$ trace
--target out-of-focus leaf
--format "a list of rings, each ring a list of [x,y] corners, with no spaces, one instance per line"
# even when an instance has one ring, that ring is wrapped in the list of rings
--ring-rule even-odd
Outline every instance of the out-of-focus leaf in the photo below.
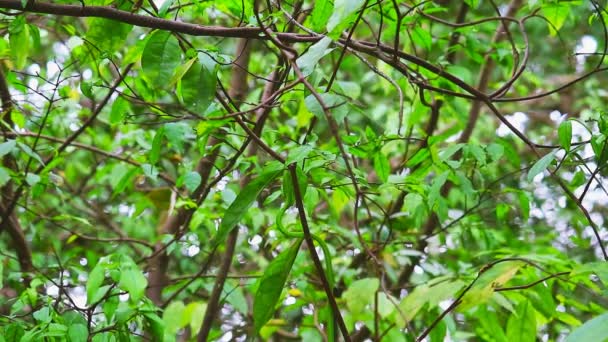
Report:
[[[536,341],[536,320],[534,307],[532,305],[528,300],[523,300],[517,307],[515,314],[510,316],[507,325],[507,337],[508,341],[517,342],[532,342]]]
[[[554,161],[555,157],[556,151],[552,151],[537,161],[530,169],[528,173],[527,178],[528,181],[532,181],[536,175],[546,170],[550,164]]]

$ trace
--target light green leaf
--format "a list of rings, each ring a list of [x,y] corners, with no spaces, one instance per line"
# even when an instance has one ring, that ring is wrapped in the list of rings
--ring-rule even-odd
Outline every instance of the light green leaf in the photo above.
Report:
[[[172,301],[165,309],[163,313],[163,318],[165,329],[165,333],[169,335],[174,335],[180,329],[187,325],[188,322],[183,322],[182,316],[185,314],[185,304],[181,301]]]
[[[572,342],[595,341],[604,341],[608,340],[608,329],[606,328],[608,325],[608,313],[604,313],[586,322],[581,326],[576,329],[566,338],[565,342]]]
[[[155,31],[149,39],[144,49],[141,62],[144,73],[153,85],[161,87],[168,84],[175,69],[181,63],[181,51],[177,40],[170,31]]]
[[[160,152],[164,135],[164,127],[161,127],[156,133],[154,137],[152,142],[152,146],[150,151],[149,158],[150,163],[154,165],[155,164],[159,161],[160,157]]]
[[[567,151],[569,151],[571,146],[572,132],[572,125],[571,121],[567,120],[564,120],[560,125],[558,129],[558,134],[560,145]]]
[[[17,69],[22,69],[25,65],[28,57],[31,50],[30,29],[26,22],[26,15],[20,15],[11,21],[8,28],[9,34],[9,41],[10,49],[9,51]]]
[[[159,9],[159,15],[160,17],[164,17],[170,7],[176,1],[174,0],[164,0],[162,4]]]
[[[212,245],[215,246],[224,241],[226,237],[235,227],[241,220],[258,196],[261,191],[265,188],[277,177],[284,171],[273,169],[262,173],[255,179],[245,186],[226,211]]]
[[[532,181],[536,175],[546,170],[550,164],[554,161],[555,157],[555,155],[557,151],[553,151],[544,156],[533,165],[530,169],[528,173],[527,178],[528,181]]]
[[[88,339],[89,334],[88,331],[87,327],[83,324],[71,324],[73,325],[69,325],[67,333],[70,342],[86,342]]]
[[[515,314],[510,315],[507,325],[507,340],[511,342],[532,342],[536,341],[536,320],[534,307],[528,300],[524,300],[517,306]]]
[[[376,278],[364,278],[353,282],[344,293],[343,296],[347,306],[352,313],[356,315],[364,311],[367,306],[373,304],[375,300],[375,294],[379,287],[379,280]]]
[[[253,314],[255,331],[258,332],[261,328],[272,316],[288,276],[299,250],[302,240],[299,239],[288,249],[279,254],[276,258],[271,261],[259,282],[259,285],[255,295],[253,307]]]
[[[203,302],[190,302],[186,307],[184,311],[184,317],[189,317],[189,324],[193,335],[196,335],[199,331],[202,325],[207,306],[207,304]]]
[[[201,183],[202,179],[199,173],[195,171],[187,172],[184,176],[183,182],[189,192],[194,192],[198,187]]]
[[[332,14],[328,21],[327,26],[327,31],[331,32],[346,20],[350,15],[354,13],[363,5],[364,1],[362,0],[334,0],[334,9]]]
[[[326,26],[328,20],[332,14],[333,6],[332,2],[329,0],[317,0],[314,4],[313,10],[310,16],[310,18],[312,25],[312,30],[316,32],[321,32]]]
[[[557,2],[553,3],[547,3],[543,5],[540,12],[544,15],[548,22],[548,27],[551,35],[553,36],[557,34],[557,31],[561,29],[567,18],[570,12],[570,7],[568,4],[561,2]]]
[[[105,269],[102,262],[98,262],[97,264],[89,274],[86,285],[87,300],[87,304],[90,305],[94,303],[93,298],[98,291],[102,284],[105,278]]]
[[[285,162],[288,165],[293,163],[297,163],[305,159],[310,153],[313,149],[312,146],[308,145],[302,145],[297,147],[290,150],[287,158]]]
[[[120,280],[118,286],[122,289],[128,292],[130,296],[130,300],[135,303],[139,302],[139,300],[143,298],[145,290],[147,286],[148,282],[146,278],[143,274],[141,270],[134,265],[129,265],[121,268]]]
[[[27,173],[25,178],[26,182],[28,185],[33,186],[40,182],[41,178],[39,175],[31,173]]]
[[[42,323],[50,323],[52,319],[51,314],[50,308],[46,306],[33,313],[33,318]]]
[[[384,183],[388,182],[388,177],[390,173],[390,166],[388,158],[383,154],[379,151],[374,152],[373,161],[374,169],[377,174],[379,179]]]
[[[495,288],[501,287],[513,277],[524,264],[525,263],[509,261],[497,264],[483,272],[469,291],[462,297],[462,304],[458,305],[458,310],[465,311],[480,304],[487,302],[492,297]]]
[[[128,101],[121,97],[117,97],[112,106],[109,119],[111,124],[115,124],[122,123],[127,116],[130,109],[130,105]]]
[[[332,41],[329,37],[325,37],[314,44],[309,48],[307,52],[303,54],[298,58],[296,62],[298,66],[301,70],[304,76],[309,76],[313,71],[319,60],[331,51],[331,49],[327,50]]]

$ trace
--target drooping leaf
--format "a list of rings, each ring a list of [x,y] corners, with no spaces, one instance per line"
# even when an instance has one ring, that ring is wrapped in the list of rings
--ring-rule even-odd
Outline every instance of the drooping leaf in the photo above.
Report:
[[[293,243],[291,247],[281,253],[274,259],[270,263],[267,267],[262,277],[259,282],[258,288],[255,295],[253,307],[253,314],[255,331],[258,332],[261,328],[272,316],[275,310],[275,306],[279,299],[290,271],[292,267],[299,250],[302,240],[300,239]]]

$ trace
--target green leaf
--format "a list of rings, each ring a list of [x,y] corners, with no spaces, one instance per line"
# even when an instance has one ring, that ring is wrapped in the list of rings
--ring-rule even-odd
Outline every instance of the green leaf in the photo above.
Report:
[[[201,183],[202,179],[199,173],[195,171],[191,171],[184,175],[184,177],[183,182],[186,187],[187,190],[192,193],[196,190]]]
[[[314,4],[313,10],[310,16],[310,18],[312,25],[312,30],[316,32],[321,32],[326,26],[328,20],[332,14],[333,6],[332,2],[329,0],[317,0]]]
[[[303,54],[298,58],[296,62],[298,66],[301,70],[304,76],[308,76],[313,72],[315,67],[318,63],[320,59],[330,52],[332,51],[328,48],[332,41],[329,37],[325,37],[314,44]]]
[[[186,307],[184,311],[184,317],[189,319],[189,325],[193,335],[196,335],[199,331],[202,325],[207,306],[207,304],[203,302],[190,302]]]
[[[215,246],[224,241],[226,237],[235,227],[241,220],[258,196],[261,191],[265,188],[277,177],[284,171],[273,169],[262,173],[255,179],[245,186],[226,211],[212,245]]]
[[[80,89],[83,94],[84,95],[88,98],[90,99],[94,99],[94,95],[92,89],[93,85],[89,82],[84,81],[80,83]]]
[[[152,312],[144,312],[143,315],[146,319],[146,322],[150,327],[149,331],[151,331],[155,341],[159,341],[163,339],[165,327],[164,326],[164,322],[156,313]]]
[[[308,145],[301,145],[289,151],[288,157],[284,163],[288,165],[293,163],[297,163],[305,159],[310,153],[313,149],[312,146]]]
[[[160,152],[164,135],[164,127],[161,127],[156,133],[154,137],[152,142],[152,146],[149,155],[149,159],[150,163],[154,165],[155,164],[159,161],[160,157]]]
[[[608,313],[605,313],[585,322],[585,323],[581,326],[576,329],[566,338],[565,342],[601,341],[605,341],[608,340],[608,329],[606,328],[608,325]]]
[[[128,265],[121,268],[120,279],[118,286],[122,289],[128,292],[130,296],[130,300],[135,303],[139,302],[139,300],[143,298],[145,290],[147,286],[148,282],[146,278],[143,274],[141,270],[134,265]]]
[[[141,63],[143,72],[154,86],[161,87],[168,84],[175,69],[181,63],[181,52],[179,43],[170,31],[163,31],[159,30],[154,32],[149,39],[143,51]]]
[[[553,3],[547,3],[543,5],[540,12],[544,15],[548,22],[548,27],[551,35],[554,36],[556,35],[558,30],[562,27],[566,20],[570,12],[570,6],[562,2],[557,2]]]
[[[122,123],[127,116],[128,112],[130,109],[130,105],[128,101],[121,97],[117,97],[112,106],[109,119],[111,124],[115,124]]]
[[[25,178],[26,182],[29,186],[33,186],[39,183],[41,179],[41,178],[39,175],[31,173],[27,173]]]
[[[328,21],[327,26],[327,31],[330,32],[334,31],[337,27],[339,30],[344,25],[346,20],[362,6],[364,2],[363,0],[334,0],[334,8],[333,12]]]
[[[555,155],[557,151],[553,151],[544,156],[533,165],[530,169],[528,173],[527,178],[528,181],[532,181],[536,175],[546,170],[550,164],[554,161],[555,157]]]
[[[290,170],[285,170],[283,175],[282,188],[283,195],[285,199],[285,206],[292,206],[295,202],[295,195],[293,187],[293,182],[291,176]],[[307,178],[301,168],[296,167],[296,172],[299,184],[300,192],[301,196],[305,198],[306,193],[308,185]]]
[[[561,123],[558,129],[558,134],[560,145],[567,151],[569,151],[571,146],[572,132],[572,125],[571,121],[566,120]]]
[[[46,306],[33,313],[33,318],[38,321],[42,323],[50,323],[52,319],[51,315],[51,311],[49,307]]]
[[[163,313],[163,318],[165,329],[165,334],[172,335],[174,336],[177,331],[185,326],[189,322],[183,322],[182,316],[185,312],[185,304],[181,301],[172,301],[165,309]]]
[[[261,328],[272,316],[275,310],[275,306],[279,299],[290,271],[297,255],[302,242],[302,238],[293,243],[291,247],[281,253],[274,259],[270,263],[266,268],[262,277],[259,281],[259,284],[255,295],[253,307],[253,315],[255,331],[258,332]]]
[[[384,183],[388,182],[388,177],[390,173],[390,166],[388,158],[383,154],[379,151],[374,152],[373,161],[374,169],[377,174],[379,179]]]
[[[16,69],[22,69],[25,65],[31,49],[30,31],[29,27],[26,23],[26,15],[20,15],[11,21],[8,28],[9,34],[9,38],[10,54],[15,65]]]
[[[10,153],[15,150],[16,145],[16,141],[14,140],[8,140],[5,142],[0,144],[0,157],[2,157]]]
[[[190,69],[186,72],[180,82],[181,93],[184,104],[200,114],[204,114],[207,109],[215,97],[216,86],[217,80],[216,75],[218,67],[216,62],[207,54],[201,53],[198,56],[198,63],[194,63]]]
[[[463,296],[461,305],[459,305],[458,310],[465,311],[473,307],[486,302],[492,297],[495,288],[501,287],[513,277],[524,264],[525,263],[509,261],[497,264],[483,272],[468,292]]]
[[[507,325],[507,340],[511,342],[532,342],[536,341],[536,314],[533,305],[528,300],[524,300],[517,306],[515,314],[510,316]]]
[[[368,305],[372,305],[375,300],[375,296],[380,284],[378,278],[364,278],[353,282],[344,293],[343,297],[349,310],[354,314],[362,313]]]
[[[103,282],[105,278],[105,272],[104,263],[98,262],[97,264],[89,274],[86,285],[87,300],[87,304],[90,305],[94,303],[93,298],[98,291]]]
[[[164,17],[170,7],[176,1],[174,0],[164,0],[162,4],[159,9],[159,15],[160,17]]]
[[[88,331],[87,327],[83,324],[72,324],[74,325],[69,325],[67,333],[70,342],[86,342],[88,339],[89,334]]]

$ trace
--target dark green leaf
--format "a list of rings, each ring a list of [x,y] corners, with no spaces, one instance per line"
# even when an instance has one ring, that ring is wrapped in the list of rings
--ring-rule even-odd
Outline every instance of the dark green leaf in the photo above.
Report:
[[[180,85],[183,103],[192,110],[203,115],[211,103],[215,96],[216,86],[217,80],[216,75],[218,67],[214,60],[206,54],[200,53],[198,57],[198,63],[194,63],[190,69],[185,74],[181,80]]]
[[[181,63],[181,51],[177,40],[170,31],[159,31],[154,32],[149,39],[144,49],[141,62],[143,70],[145,74],[155,86],[162,86],[167,85],[175,69]]]
[[[274,259],[270,263],[266,268],[262,277],[259,281],[258,288],[255,295],[253,307],[253,314],[255,331],[258,332],[261,328],[272,316],[275,310],[275,306],[279,299],[290,271],[292,267],[299,250],[302,240],[300,239],[293,243],[291,247],[281,253]]]

